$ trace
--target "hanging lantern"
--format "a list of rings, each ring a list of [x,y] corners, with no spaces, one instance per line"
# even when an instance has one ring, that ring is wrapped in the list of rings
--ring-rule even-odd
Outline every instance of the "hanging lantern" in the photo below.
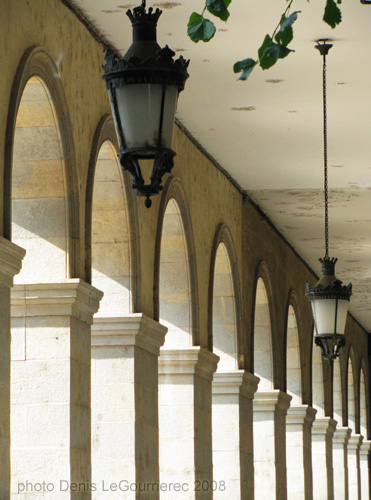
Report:
[[[352,293],[352,285],[343,286],[341,281],[335,278],[335,265],[338,259],[334,258],[325,258],[320,260],[322,267],[322,273],[319,281],[314,287],[306,282],[306,295],[311,304],[316,332],[315,341],[316,345],[321,347],[323,357],[326,359],[334,359],[338,357],[340,348],[346,344],[344,334],[350,297]]]
[[[133,26],[133,42],[121,60],[111,51],[107,51],[103,77],[106,82],[113,116],[120,149],[119,156],[123,169],[129,171],[133,179],[133,186],[139,196],[146,196],[145,207],[151,207],[150,196],[157,194],[162,190],[161,182],[164,174],[172,170],[175,153],[171,148],[176,108],[179,93],[183,90],[185,81],[188,77],[187,68],[189,63],[182,56],[176,60],[172,59],[175,54],[167,45],[161,49],[156,40],[156,26],[162,10],[149,8],[147,13],[144,0],[140,6],[126,12]],[[139,160],[153,160],[153,167],[150,182],[146,184],[141,171]]]
[[[335,266],[337,258],[329,258],[329,231],[328,208],[328,177],[327,154],[327,109],[326,86],[326,56],[332,45],[328,43],[328,40],[319,40],[317,45],[315,46],[323,57],[323,112],[324,120],[323,124],[324,138],[324,186],[325,208],[325,258],[319,259],[322,265],[322,273],[319,281],[314,287],[306,282],[306,295],[311,304],[313,317],[316,331],[315,339],[315,344],[320,347],[324,358],[331,361],[339,356],[340,349],[344,346],[346,342],[344,333],[349,303],[352,292],[352,285],[343,286],[341,281],[335,277]]]

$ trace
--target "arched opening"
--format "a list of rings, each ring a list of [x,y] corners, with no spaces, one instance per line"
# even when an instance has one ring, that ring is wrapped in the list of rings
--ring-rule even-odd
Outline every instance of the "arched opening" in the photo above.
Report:
[[[174,198],[170,198],[167,204],[163,219],[161,241],[159,279],[159,310],[160,322],[168,328],[165,341],[165,348],[186,348],[192,346],[192,324],[190,282],[187,247],[183,223],[179,207]]]
[[[218,371],[231,371],[237,369],[237,336],[235,295],[230,261],[227,249],[222,241],[218,246],[215,259],[213,293],[213,312],[212,323],[213,345],[213,352],[221,358],[218,364]]]
[[[367,406],[366,393],[365,376],[364,369],[365,368],[361,367],[360,376],[360,433],[366,441],[368,439],[367,424]]]
[[[34,76],[29,79],[24,89],[18,110],[15,128],[13,152],[12,185],[12,241],[26,250],[21,272],[15,279],[15,283],[50,282],[68,277],[68,252],[67,191],[62,147],[55,110],[49,91],[40,77]]]
[[[347,392],[348,419],[348,427],[352,429],[352,434],[356,434],[356,417],[355,404],[356,404],[355,400],[354,379],[353,363],[350,355],[348,361],[348,363]]]
[[[342,427],[343,423],[343,404],[342,391],[341,372],[340,359],[338,358],[334,360],[333,367],[333,414],[334,418],[338,423],[338,427]]]
[[[11,396],[11,435],[12,491],[16,493],[17,483],[26,475],[33,484],[48,476],[52,483],[64,475],[70,477],[71,465],[78,462],[90,463],[90,446],[89,433],[80,433],[90,426],[89,402],[90,392],[90,324],[93,313],[97,310],[100,295],[77,279],[66,279],[77,276],[79,221],[78,199],[75,189],[74,148],[68,111],[60,77],[54,63],[42,49],[34,48],[26,52],[15,77],[8,115],[6,165],[4,179],[4,226],[7,236],[27,251],[22,270],[15,281],[16,285],[12,291]],[[76,480],[84,482],[89,472],[87,468],[76,473]],[[27,433],[24,425],[27,421]]]
[[[273,389],[273,366],[272,349],[271,326],[268,298],[266,288],[263,279],[259,278],[257,282],[254,321],[254,372],[260,379],[258,387],[258,391],[268,391]]]
[[[317,411],[317,419],[323,417],[325,409],[324,406],[324,389],[323,370],[322,357],[320,348],[315,344],[313,335],[312,354],[312,405]]]
[[[287,393],[292,396],[292,404],[301,404],[301,368],[298,329],[295,311],[292,305],[290,305],[288,310],[287,327],[287,358],[286,362],[287,384]]]
[[[104,292],[97,317],[104,316],[119,316],[131,312],[132,297],[131,286],[131,260],[130,230],[128,210],[125,194],[125,190],[121,167],[118,161],[116,151],[112,143],[107,140],[100,147],[96,163],[92,202],[91,233],[92,285]]]

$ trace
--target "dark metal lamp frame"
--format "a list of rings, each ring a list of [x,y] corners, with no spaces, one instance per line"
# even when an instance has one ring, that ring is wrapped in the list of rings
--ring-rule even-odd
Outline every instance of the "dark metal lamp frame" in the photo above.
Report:
[[[327,39],[317,40],[317,44],[315,47],[320,53],[323,58],[323,124],[324,146],[324,190],[325,212],[325,258],[319,259],[322,265],[322,273],[320,279],[314,287],[308,283],[305,284],[307,297],[310,302],[317,300],[336,299],[336,302],[333,332],[318,335],[317,325],[315,324],[317,334],[315,337],[315,344],[321,348],[322,356],[330,362],[338,357],[341,349],[346,344],[345,335],[336,333],[337,329],[338,300],[349,300],[352,293],[352,285],[343,286],[341,281],[335,278],[335,266],[337,258],[329,258],[329,228],[328,205],[328,175],[327,152],[327,106],[326,83],[326,56],[333,45]],[[313,314],[314,322],[316,321]]]
[[[173,60],[175,53],[167,46],[160,48],[156,41],[156,28],[158,19],[162,12],[159,8],[155,11],[150,7],[147,13],[144,0],[142,5],[126,12],[133,26],[133,43],[125,56],[121,59],[111,51],[107,51],[103,77],[106,83],[116,127],[120,149],[119,157],[122,167],[132,175],[133,183],[132,187],[137,190],[137,196],[146,196],[145,205],[148,209],[151,205],[150,197],[159,193],[163,189],[161,184],[163,175],[171,172],[174,164],[173,159],[176,153],[170,149],[162,146],[162,133],[166,88],[170,85],[176,85],[179,93],[184,89],[185,81],[188,77],[187,69],[189,62],[182,57]],[[158,128],[158,139],[156,147],[127,148],[115,93],[115,88],[126,85],[144,84],[162,84],[162,97],[159,123]],[[149,184],[145,184],[139,163],[140,158],[145,160],[154,159],[152,173]]]

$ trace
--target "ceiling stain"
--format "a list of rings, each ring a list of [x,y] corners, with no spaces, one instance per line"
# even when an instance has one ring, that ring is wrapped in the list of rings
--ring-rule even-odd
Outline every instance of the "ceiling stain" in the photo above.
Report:
[[[267,79],[266,81],[265,79],[266,83],[268,83],[277,84],[286,81],[282,79]]]
[[[249,106],[245,107],[232,107],[231,110],[234,111],[255,111],[256,109],[256,107],[254,106]]]
[[[159,7],[165,9],[171,9],[175,7],[181,6],[182,4],[178,2],[171,2],[165,1],[167,2],[162,2],[154,3],[153,6],[155,7]]]
[[[121,11],[119,10],[103,10],[100,12],[109,14],[114,13],[118,13]]]

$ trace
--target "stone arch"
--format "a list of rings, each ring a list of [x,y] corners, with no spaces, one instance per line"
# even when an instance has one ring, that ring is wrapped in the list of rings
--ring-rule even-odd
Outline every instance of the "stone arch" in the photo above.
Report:
[[[209,302],[208,320],[209,348],[221,357],[217,367],[223,370],[244,369],[244,347],[241,336],[241,322],[242,308],[240,288],[240,283],[237,258],[231,233],[227,225],[221,223],[216,231],[212,247],[209,280]]]
[[[355,371],[355,364],[353,351],[351,345],[349,349],[347,368],[347,417],[348,427],[352,429],[352,433],[355,434],[356,432],[356,405],[354,377]]]
[[[312,405],[317,411],[317,418],[325,415],[324,383],[323,368],[323,360],[320,347],[315,344],[314,339],[315,335],[315,331],[313,331],[312,356]]]
[[[139,259],[138,244],[138,219],[135,200],[135,194],[131,187],[130,176],[123,172],[117,157],[118,146],[112,116],[106,115],[101,119],[95,132],[89,165],[86,195],[85,228],[85,280],[104,292],[104,296],[100,305],[99,315],[117,314],[140,311],[140,300],[138,291],[137,272]]]
[[[297,297],[295,292],[291,292],[288,303],[286,319],[287,324],[286,329],[286,383],[287,393],[292,396],[292,404],[302,404],[302,380],[301,367],[300,336],[300,310],[299,310]]]
[[[79,260],[79,226],[78,189],[72,128],[61,79],[56,66],[48,54],[41,48],[30,47],[25,53],[19,65],[13,84],[7,121],[4,169],[4,236],[16,242],[27,250],[22,272],[17,280],[22,282],[43,281],[63,278],[80,277]],[[40,274],[40,269],[48,271]]]
[[[360,408],[360,432],[364,437],[364,439],[368,439],[369,419],[369,405],[367,395],[368,395],[367,384],[368,377],[365,375],[367,374],[366,363],[364,359],[362,359],[360,367],[360,378],[359,376],[360,384],[359,388]]]
[[[253,341],[254,347],[254,372],[260,379],[258,391],[271,391],[274,387],[274,383],[272,339],[272,307],[269,297],[272,297],[269,275],[266,264],[263,262],[259,265],[255,289],[254,331]]]
[[[340,359],[338,358],[333,361],[333,418],[338,422],[338,426],[341,427],[343,424],[343,394],[342,387],[341,366]]]
[[[165,343],[165,348],[173,348],[188,347],[199,344],[198,284],[197,279],[196,258],[191,218],[185,194],[179,179],[172,176],[165,186],[161,199],[157,228],[154,273],[154,305],[155,319],[159,320],[168,327]]]

